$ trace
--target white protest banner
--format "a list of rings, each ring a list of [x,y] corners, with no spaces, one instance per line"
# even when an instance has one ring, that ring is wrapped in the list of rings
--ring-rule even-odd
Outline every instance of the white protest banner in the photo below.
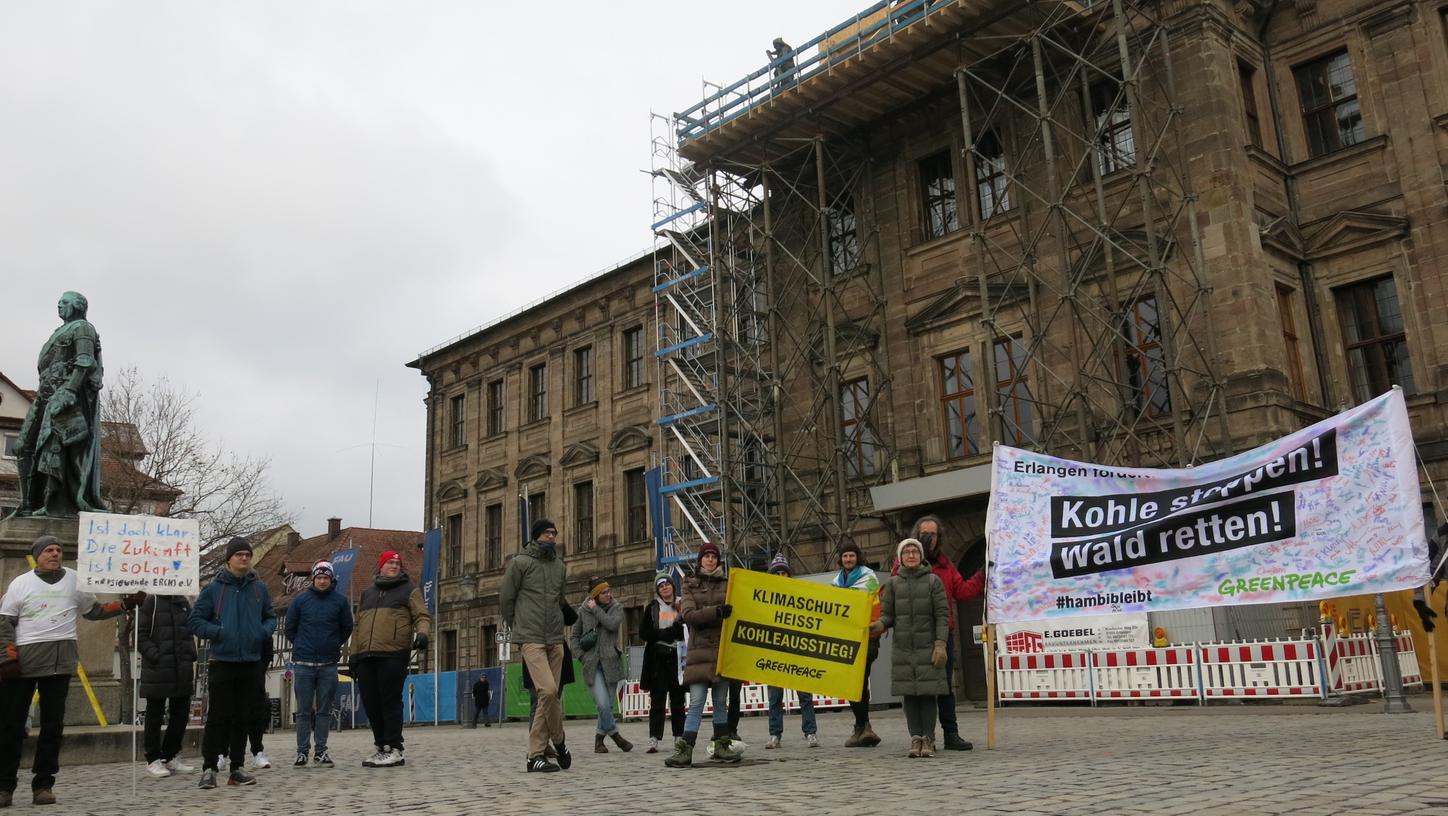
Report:
[[[1092,649],[1134,649],[1150,647],[1149,616],[1143,612],[1117,614],[1081,616],[1057,623],[1041,621],[1002,623],[997,625],[997,637],[1006,654],[1048,653]]]
[[[89,592],[126,594],[139,591],[160,595],[197,595],[200,589],[199,573],[200,543],[198,522],[193,519],[177,519],[148,516],[82,512],[80,516],[77,540],[79,588]]]
[[[1105,613],[1300,601],[1420,587],[1427,580],[1428,566],[1414,448],[1402,393],[1397,388],[1379,398],[1251,451],[1186,470],[1123,468],[1082,463],[1004,446],[996,446],[987,534],[991,561],[987,599],[989,616],[994,622],[1051,619]]]

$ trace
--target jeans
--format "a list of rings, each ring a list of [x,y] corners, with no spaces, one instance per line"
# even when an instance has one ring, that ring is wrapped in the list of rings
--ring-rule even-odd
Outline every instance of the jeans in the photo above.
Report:
[[[259,696],[258,688],[264,684],[260,661],[252,662],[232,662],[212,661],[208,667],[208,710],[202,743],[203,769],[218,771],[221,755],[229,757],[231,771],[240,770],[244,764],[248,729],[254,716],[253,709]]]
[[[672,687],[662,688],[656,687],[650,690],[649,736],[654,739],[663,739],[666,701],[668,706],[668,715],[671,721],[672,736],[677,739],[683,735],[686,712],[685,689],[673,684]]]
[[[769,685],[767,690],[768,700],[768,728],[770,736],[775,737],[783,736],[784,711],[783,700],[785,689]],[[800,706],[802,734],[812,735],[817,733],[817,725],[812,697],[810,693],[800,691],[798,695]]]
[[[0,790],[13,793],[17,784],[17,775],[28,713],[32,697],[38,690],[40,699],[39,707],[40,727],[32,770],[32,790],[53,788],[58,771],[65,719],[65,707],[71,679],[69,675],[52,675],[44,677],[20,677],[0,682]]]
[[[613,705],[616,698],[616,685],[611,686],[606,680],[604,669],[600,666],[596,669],[591,688],[594,701],[598,715],[596,731],[596,735],[605,736],[615,734],[618,730],[613,713]]]
[[[945,735],[958,734],[959,729],[956,717],[956,697],[953,691],[954,685],[956,660],[955,639],[955,632],[949,632],[946,643],[947,656],[946,669],[946,675],[948,694],[938,696],[937,701],[940,727]]]
[[[338,682],[338,665],[332,664],[324,666],[310,666],[296,665],[293,671],[296,702],[296,732],[297,754],[307,755],[314,736],[316,754],[327,753],[327,741],[332,719],[331,712],[335,699]]]
[[[403,691],[407,675],[409,655],[364,658],[356,662],[354,675],[366,714],[372,729],[375,744],[380,750],[384,745],[398,750],[403,748]]]
[[[145,758],[148,763],[158,760],[169,761],[175,758],[180,751],[190,716],[190,696],[178,696],[170,698],[146,698],[144,735]],[[162,719],[169,715],[169,721],[165,729],[164,741],[162,735]]]
[[[870,640],[868,646],[863,685],[859,700],[849,702],[851,710],[854,715],[856,728],[863,728],[869,724],[870,690],[870,674],[872,666],[879,654],[879,640]]]
[[[706,692],[710,694],[713,703],[712,720],[716,736],[722,736],[728,725],[728,711],[729,681],[721,680],[715,683],[692,683],[689,689],[689,706],[684,729],[686,734],[697,734],[701,724]]]

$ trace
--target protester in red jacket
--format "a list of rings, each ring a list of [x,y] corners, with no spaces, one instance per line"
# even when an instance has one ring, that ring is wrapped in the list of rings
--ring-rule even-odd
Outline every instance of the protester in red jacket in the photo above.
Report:
[[[985,581],[984,570],[979,570],[968,579],[964,578],[951,560],[944,553],[940,543],[942,522],[936,515],[925,515],[915,522],[910,537],[920,541],[926,548],[926,561],[931,564],[932,571],[944,584],[949,614],[946,673],[952,692],[938,697],[939,719],[944,736],[944,747],[949,750],[972,750],[972,743],[961,738],[955,712],[956,700],[953,690],[956,659],[956,606],[958,602],[971,600],[982,595]],[[892,569],[892,575],[897,574],[900,566],[897,562]]]

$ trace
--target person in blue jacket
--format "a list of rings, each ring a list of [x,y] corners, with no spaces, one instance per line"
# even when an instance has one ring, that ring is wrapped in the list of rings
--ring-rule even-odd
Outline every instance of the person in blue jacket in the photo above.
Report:
[[[244,770],[248,722],[265,677],[262,662],[263,649],[277,625],[268,587],[251,570],[252,547],[245,539],[237,537],[226,544],[224,569],[201,591],[189,617],[190,632],[209,643],[207,676],[209,689],[207,718],[202,740],[203,770],[199,788],[216,788],[220,755],[225,751],[231,760],[228,785],[255,785],[256,779]]]
[[[336,693],[341,652],[353,629],[353,619],[348,597],[334,590],[334,571],[331,563],[324,560],[316,563],[311,570],[311,586],[293,600],[286,615],[285,634],[293,649],[297,753],[293,767],[307,767],[312,737],[316,739],[313,760],[320,767],[335,767],[327,749],[332,707]]]

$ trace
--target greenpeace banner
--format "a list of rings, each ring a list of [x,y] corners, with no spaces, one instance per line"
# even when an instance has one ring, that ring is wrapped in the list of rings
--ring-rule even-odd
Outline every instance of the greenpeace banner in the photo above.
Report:
[[[730,572],[725,601],[733,606],[733,614],[724,623],[717,667],[719,674],[733,679],[763,683],[829,697],[856,699],[863,686],[872,594],[735,568]]]
[[[79,519],[77,539],[77,562],[78,588],[86,592],[127,594],[142,591],[158,595],[196,595],[200,592],[199,571],[200,550],[199,523],[194,519],[177,519],[151,516],[82,512]]]
[[[1118,612],[1149,612],[1190,607],[1303,601],[1412,588],[1426,583],[1428,567],[1413,443],[1401,390],[1394,391],[1265,446],[1226,459],[1182,470],[1107,467],[1070,461],[1005,446],[996,446],[987,533],[991,560],[987,601],[990,620],[1000,623]]]

